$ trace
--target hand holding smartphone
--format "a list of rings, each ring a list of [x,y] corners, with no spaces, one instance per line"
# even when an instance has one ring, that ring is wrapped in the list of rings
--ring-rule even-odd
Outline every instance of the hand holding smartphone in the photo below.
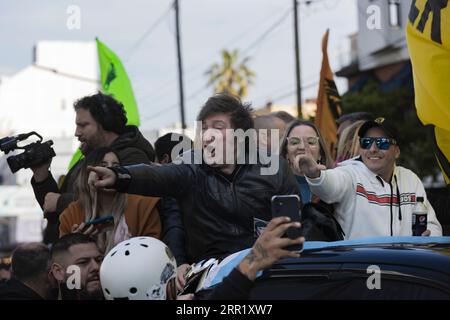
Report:
[[[101,217],[87,222],[85,224],[85,228],[89,228],[92,224],[96,230],[97,229],[100,232],[105,229],[114,225],[114,218],[111,214],[110,216]]]
[[[301,213],[300,209],[301,205],[300,199],[298,195],[277,195],[272,197],[271,201],[272,215],[273,218],[283,216],[288,216],[292,222],[301,222]],[[286,232],[285,236],[291,239],[295,239],[302,236],[302,228],[296,228],[290,227]],[[303,249],[303,245],[299,245],[297,246],[291,246],[287,247],[287,249],[301,252]]]

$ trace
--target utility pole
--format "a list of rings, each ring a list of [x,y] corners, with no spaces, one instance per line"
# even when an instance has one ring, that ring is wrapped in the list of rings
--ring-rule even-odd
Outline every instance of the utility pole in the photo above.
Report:
[[[179,16],[179,0],[174,0],[175,17],[176,25],[176,34],[177,54],[178,64],[179,86],[179,91],[180,107],[181,121],[182,131],[183,135],[186,128],[185,118],[184,105],[184,101],[183,78],[182,61],[181,48],[180,39]]]
[[[299,22],[298,11],[298,2],[297,0],[293,0],[294,10],[294,30],[295,52],[296,75],[296,82],[297,102],[297,106],[298,118],[302,119],[301,86],[300,60],[299,34],[298,29]]]

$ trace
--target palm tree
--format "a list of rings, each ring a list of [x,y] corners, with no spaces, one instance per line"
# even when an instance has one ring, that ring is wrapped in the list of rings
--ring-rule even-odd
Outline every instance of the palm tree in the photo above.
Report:
[[[239,61],[239,57],[238,50],[229,51],[225,49],[221,51],[222,59],[222,64],[215,63],[207,70],[206,74],[208,77],[208,86],[214,86],[214,92],[226,92],[240,97],[244,97],[247,95],[249,86],[253,85],[253,80],[256,74],[248,68],[246,64],[251,59],[247,57]]]

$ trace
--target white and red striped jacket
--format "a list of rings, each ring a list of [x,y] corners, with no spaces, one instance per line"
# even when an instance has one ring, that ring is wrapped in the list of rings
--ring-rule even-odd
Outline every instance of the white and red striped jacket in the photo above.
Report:
[[[412,236],[412,213],[417,197],[422,196],[428,209],[428,223],[427,227],[431,232],[431,236],[442,236],[442,228],[431,205],[427,199],[423,184],[416,174],[410,170],[399,166],[395,167],[391,183],[385,181],[366,167],[362,161],[354,159],[350,159],[339,164],[337,168],[322,171],[320,177],[314,179],[306,178],[312,192],[326,202],[335,204],[335,215],[345,234],[345,239],[352,239],[376,236]]]

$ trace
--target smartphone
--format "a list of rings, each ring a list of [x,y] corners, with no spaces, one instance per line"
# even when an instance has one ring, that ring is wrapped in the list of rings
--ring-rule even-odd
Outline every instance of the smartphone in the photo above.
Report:
[[[301,222],[301,204],[300,199],[298,195],[277,195],[272,197],[271,201],[272,215],[273,218],[281,216],[288,216],[291,220],[291,222]],[[294,228],[292,227],[287,229],[285,236],[291,239],[295,239],[302,236],[302,228]],[[303,245],[296,245],[287,247],[288,250],[303,251]]]
[[[101,217],[87,222],[85,224],[85,228],[87,228],[92,225],[97,229],[100,231],[106,228],[114,225],[114,218],[111,214],[110,216]]]

